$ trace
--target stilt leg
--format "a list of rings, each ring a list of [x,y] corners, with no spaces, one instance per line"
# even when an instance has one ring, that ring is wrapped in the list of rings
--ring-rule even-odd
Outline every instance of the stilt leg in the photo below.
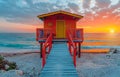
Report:
[[[78,58],[80,58],[81,54],[81,43],[78,43]]]
[[[40,58],[42,58],[42,49],[43,43],[40,43]]]
[[[77,42],[75,42],[76,52],[76,57],[77,55]]]

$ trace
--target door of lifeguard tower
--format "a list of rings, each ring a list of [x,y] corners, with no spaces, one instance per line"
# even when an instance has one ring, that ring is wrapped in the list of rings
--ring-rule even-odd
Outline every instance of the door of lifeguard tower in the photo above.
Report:
[[[65,21],[63,20],[57,20],[56,23],[56,38],[65,38]]]

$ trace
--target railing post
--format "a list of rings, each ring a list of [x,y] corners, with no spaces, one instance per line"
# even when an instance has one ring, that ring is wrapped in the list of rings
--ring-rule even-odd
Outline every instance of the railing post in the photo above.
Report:
[[[83,36],[84,38],[83,33],[83,29],[81,29],[82,41],[82,43],[84,39]]]
[[[74,52],[73,59],[75,68],[76,66],[76,49],[75,47]]]
[[[43,68],[46,62],[46,51],[44,46],[42,49],[42,66]]]
[[[81,54],[81,43],[79,41],[78,46],[78,58],[80,58]]]
[[[50,39],[50,51],[52,47],[52,44],[53,32]]]
[[[50,35],[49,45],[49,49],[48,54],[49,54],[52,47],[52,35]]]
[[[71,43],[70,42],[69,48],[70,46],[70,54],[72,55]]]

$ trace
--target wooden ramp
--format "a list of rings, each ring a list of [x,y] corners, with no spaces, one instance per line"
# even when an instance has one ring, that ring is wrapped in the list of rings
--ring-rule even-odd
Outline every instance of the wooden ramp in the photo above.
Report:
[[[54,44],[50,53],[47,58],[46,64],[45,65],[40,74],[40,77],[78,77],[78,75],[73,63],[72,57],[71,57],[66,43],[63,43],[59,44]]]

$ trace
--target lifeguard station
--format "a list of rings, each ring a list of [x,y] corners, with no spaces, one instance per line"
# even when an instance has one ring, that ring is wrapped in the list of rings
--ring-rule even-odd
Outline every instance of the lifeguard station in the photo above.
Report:
[[[40,49],[42,60],[42,67],[44,67],[41,73],[40,77],[78,77],[77,73],[74,67],[75,66],[76,68],[76,56],[80,57],[80,50],[81,44],[83,41],[83,29],[77,29],[76,26],[76,22],[82,18],[84,17],[80,15],[79,15],[64,11],[60,10],[60,11],[51,12],[46,14],[39,15],[38,18],[42,20],[44,23],[44,28],[38,28],[36,32],[36,39],[40,44]],[[45,55],[48,54],[48,57]],[[73,64],[71,63],[73,60]],[[69,56],[71,55],[72,57]],[[70,51],[70,55],[69,53]]]

